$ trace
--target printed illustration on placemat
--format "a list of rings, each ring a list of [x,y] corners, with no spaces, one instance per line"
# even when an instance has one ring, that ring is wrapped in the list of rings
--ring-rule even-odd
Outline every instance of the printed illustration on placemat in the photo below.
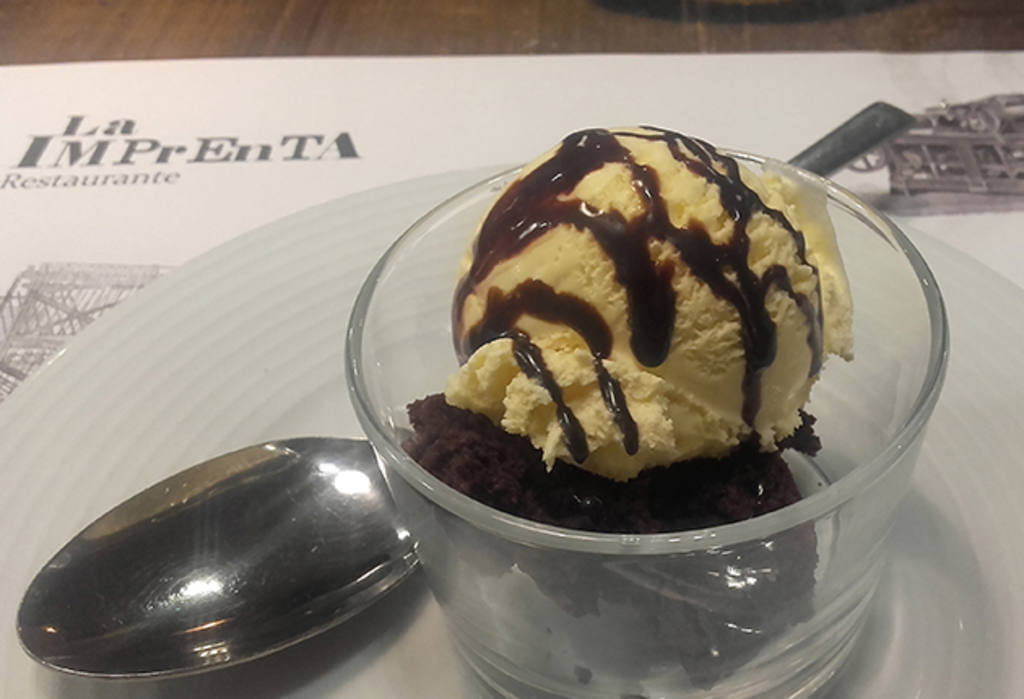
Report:
[[[917,121],[911,128],[850,165],[850,171],[876,179],[876,190],[865,197],[878,207],[897,214],[912,215],[1024,210],[1024,93],[996,95],[961,103],[943,102],[916,115]],[[887,185],[878,181],[878,174],[884,174],[888,180]]]
[[[166,272],[170,268],[155,265],[82,264],[74,263],[44,263],[22,271],[0,302],[0,403],[30,374],[56,354],[70,338],[114,306]]]

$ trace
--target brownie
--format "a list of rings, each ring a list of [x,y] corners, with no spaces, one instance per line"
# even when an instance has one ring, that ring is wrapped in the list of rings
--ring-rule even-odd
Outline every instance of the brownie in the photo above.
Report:
[[[629,658],[647,663],[653,677],[674,661],[684,668],[693,686],[711,689],[796,622],[810,617],[817,556],[817,539],[813,525],[803,524],[778,534],[768,547],[758,541],[664,557],[630,565],[630,576],[617,575],[601,558],[572,553],[559,562],[544,552],[502,543],[454,523],[444,524],[449,536],[477,570],[498,577],[515,568],[531,578],[539,590],[572,620],[611,614],[632,619],[633,638],[645,638],[644,648],[629,648]],[[614,482],[559,461],[549,473],[539,453],[526,438],[506,433],[486,417],[448,405],[439,393],[414,402],[407,407],[414,433],[405,443],[406,451],[430,473],[466,495],[502,511],[547,524],[581,530],[626,533],[681,531],[739,521],[772,511],[799,500],[801,495],[781,453],[762,453],[751,440],[723,459],[698,459],[646,470],[627,483]],[[804,414],[802,426],[779,446],[813,455],[821,446],[813,430],[814,417]],[[572,672],[582,685],[598,680],[603,656],[579,646]],[[725,583],[708,585],[709,576]]]
[[[790,470],[779,452],[762,453],[754,440],[748,440],[723,459],[695,459],[665,467],[647,469],[629,482],[615,482],[558,460],[549,473],[538,451],[525,437],[509,434],[482,415],[448,405],[440,393],[410,403],[408,410],[414,434],[405,444],[406,451],[425,469],[453,488],[496,509],[534,521],[574,529],[604,532],[645,533],[691,530],[739,521],[773,511],[801,499]],[[821,446],[813,430],[814,418],[802,412],[803,424],[782,446],[814,455]]]

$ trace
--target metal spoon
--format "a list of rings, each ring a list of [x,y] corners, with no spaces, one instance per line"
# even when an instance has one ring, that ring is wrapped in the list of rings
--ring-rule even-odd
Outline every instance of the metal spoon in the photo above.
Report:
[[[831,175],[849,163],[864,155],[885,141],[910,128],[916,121],[915,117],[886,102],[875,102],[859,112],[789,160],[790,164],[824,176]]]
[[[180,676],[260,657],[314,635],[350,617],[404,580],[417,564],[412,540],[400,524],[368,443],[361,440],[295,439],[246,448],[197,465],[153,486],[102,516],[58,552],[30,584],[18,613],[17,626],[22,645],[33,658],[52,668],[80,675],[111,678]],[[885,103],[876,102],[790,161],[820,174],[828,175],[913,123],[914,118]]]
[[[204,462],[152,486],[97,519],[56,554],[31,583],[18,611],[17,628],[24,649],[43,665],[75,674],[111,678],[177,676],[250,660],[308,638],[348,618],[403,581],[416,566],[413,541],[399,524],[370,446],[366,441],[306,438],[253,446]]]

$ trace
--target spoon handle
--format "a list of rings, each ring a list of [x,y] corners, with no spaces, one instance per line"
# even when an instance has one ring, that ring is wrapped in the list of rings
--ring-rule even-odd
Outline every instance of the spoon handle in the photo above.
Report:
[[[792,158],[790,164],[824,176],[828,176],[890,138],[908,129],[915,121],[915,117],[892,105],[884,102],[875,102],[858,113]]]

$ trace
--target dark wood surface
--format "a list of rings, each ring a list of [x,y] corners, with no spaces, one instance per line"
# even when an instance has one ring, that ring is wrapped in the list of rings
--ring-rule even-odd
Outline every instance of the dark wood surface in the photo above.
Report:
[[[0,64],[97,60],[234,56],[593,53],[598,52],[710,52],[848,50],[925,51],[1024,49],[1024,0],[135,0],[0,0]]]

